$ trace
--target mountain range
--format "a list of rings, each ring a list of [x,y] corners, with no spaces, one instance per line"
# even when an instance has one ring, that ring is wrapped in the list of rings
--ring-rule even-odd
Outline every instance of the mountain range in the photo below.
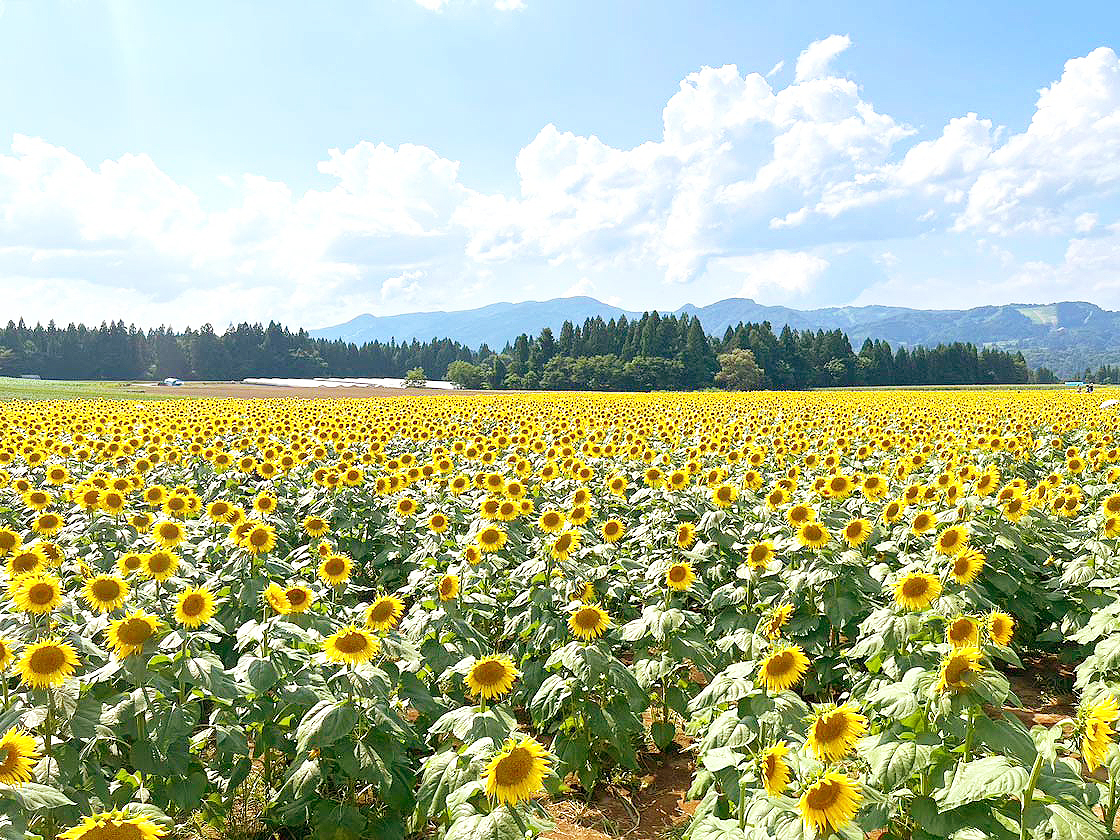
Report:
[[[1022,353],[1032,367],[1049,366],[1063,376],[1078,373],[1086,367],[1120,362],[1120,312],[1106,310],[1087,302],[1063,302],[1048,304],[1011,304],[959,310],[924,310],[886,306],[852,306],[802,310],[779,306],[765,306],[747,298],[731,298],[702,307],[686,305],[670,314],[696,315],[707,333],[719,336],[739,323],[769,321],[776,333],[785,325],[797,330],[840,329],[847,334],[856,352],[866,338],[887,340],[892,346],[928,346],[960,340]],[[404,342],[446,337],[475,349],[484,344],[497,351],[521,333],[536,335],[546,326],[557,333],[565,320],[580,323],[589,318],[640,317],[641,313],[622,309],[586,296],[517,303],[499,303],[466,311],[413,313],[388,316],[360,315],[343,324],[309,331],[312,336],[354,342]]]

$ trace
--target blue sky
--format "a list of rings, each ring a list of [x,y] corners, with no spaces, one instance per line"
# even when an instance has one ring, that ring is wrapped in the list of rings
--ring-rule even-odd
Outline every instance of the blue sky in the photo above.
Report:
[[[935,308],[1079,298],[1120,309],[1120,64],[1115,53],[1120,11],[1115,3],[788,3],[505,0],[375,0],[323,3],[5,1],[0,19],[0,106],[0,286],[14,315],[66,321],[122,317],[146,325],[276,319],[313,328],[364,312],[383,314],[584,293],[634,309],[708,303],[737,294],[797,306],[886,303]]]

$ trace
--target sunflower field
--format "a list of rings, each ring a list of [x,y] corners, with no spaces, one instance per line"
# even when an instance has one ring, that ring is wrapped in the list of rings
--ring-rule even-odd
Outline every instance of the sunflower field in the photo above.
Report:
[[[254,796],[268,838],[518,840],[551,831],[549,804],[632,781],[656,756],[685,752],[694,764],[684,836],[696,840],[809,840],[836,837],[1093,840],[1112,836],[1120,804],[1120,415],[1099,410],[1100,395],[1032,391],[438,396],[383,399],[0,402],[0,555],[5,575],[0,608],[0,839],[124,840],[222,835],[232,812]],[[1009,676],[1033,671],[1068,677],[1069,713],[1049,726],[1026,726]]]

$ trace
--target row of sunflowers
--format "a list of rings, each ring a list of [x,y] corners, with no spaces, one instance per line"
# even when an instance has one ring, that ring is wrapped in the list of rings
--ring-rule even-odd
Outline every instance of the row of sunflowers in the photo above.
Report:
[[[1120,807],[1120,755],[1115,742],[1120,684],[1120,428],[1093,396],[1053,392],[952,391],[708,395],[521,395],[382,399],[0,403],[0,559],[6,566],[0,614],[0,838],[153,840],[212,825],[216,837],[252,789],[269,830],[316,838],[521,838],[549,831],[548,801],[626,784],[660,754],[685,749],[694,757],[692,840],[842,838],[1108,838]],[[1050,727],[1024,725],[1009,678],[1040,662],[1053,674],[1070,673],[1076,705]]]

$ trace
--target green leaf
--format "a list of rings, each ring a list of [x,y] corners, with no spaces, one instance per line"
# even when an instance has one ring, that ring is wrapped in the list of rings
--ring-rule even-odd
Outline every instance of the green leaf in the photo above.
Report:
[[[0,789],[6,797],[14,799],[20,802],[24,809],[31,811],[76,804],[72,800],[56,788],[36,783],[28,783],[18,786],[0,785]]]
[[[691,829],[691,840],[746,840],[747,836],[741,828],[736,820],[728,820],[711,817],[697,822]]]
[[[297,750],[304,752],[314,747],[328,746],[352,731],[358,720],[357,712],[349,702],[345,701],[336,702],[320,701],[302,719],[297,729]]]
[[[239,697],[240,693],[236,685],[224,669],[220,660],[215,656],[208,654],[187,660],[186,670],[196,685],[203,687],[213,696],[221,699],[232,700]]]
[[[673,740],[676,734],[676,728],[673,724],[662,721],[656,721],[651,724],[651,738],[659,750],[663,752]]]
[[[972,802],[1020,795],[1025,790],[1028,780],[1028,772],[1021,767],[1013,764],[1004,756],[992,756],[959,765],[947,788],[937,791],[934,796],[940,812],[944,812]]]
[[[867,756],[871,766],[872,777],[884,791],[891,791],[898,787],[914,774],[928,766],[934,746],[907,740],[890,742],[874,747]]]

